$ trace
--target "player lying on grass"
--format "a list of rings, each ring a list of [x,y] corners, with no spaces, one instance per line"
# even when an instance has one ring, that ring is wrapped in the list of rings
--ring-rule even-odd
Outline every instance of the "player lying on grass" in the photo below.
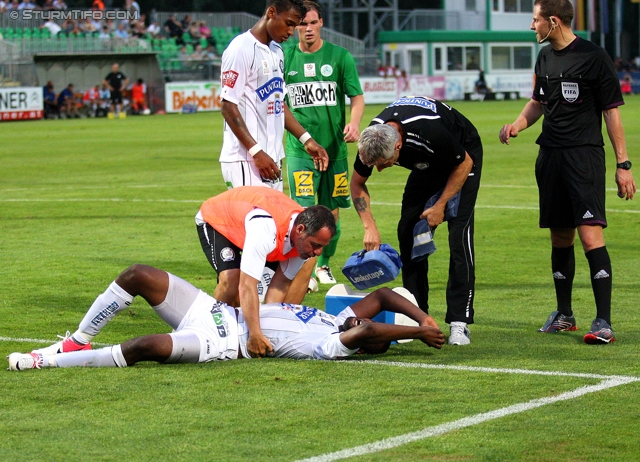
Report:
[[[8,356],[10,370],[22,370],[47,367],[126,367],[141,361],[154,361],[162,363],[191,363],[246,358],[248,333],[241,311],[217,300],[180,278],[159,269],[139,264],[126,268],[94,302],[82,320],[76,332],[51,346],[24,354],[15,352]],[[435,348],[440,348],[446,339],[433,319],[402,296],[386,288],[375,291],[344,310],[336,317],[311,307],[281,303],[263,305],[260,309],[260,323],[265,336],[270,340],[274,348],[272,356],[296,359],[336,359],[346,357],[357,352],[380,353],[386,351],[391,341],[402,339],[418,339]],[[90,342],[117,313],[127,308],[139,294],[174,331],[168,334],[154,334],[132,339],[118,345],[92,350]],[[383,310],[401,313],[418,322],[419,326],[406,326],[378,323],[369,320]]]

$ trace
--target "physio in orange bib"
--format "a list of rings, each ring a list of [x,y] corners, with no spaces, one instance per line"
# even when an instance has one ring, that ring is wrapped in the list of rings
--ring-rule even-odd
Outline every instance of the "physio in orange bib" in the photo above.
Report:
[[[232,306],[240,307],[249,332],[247,347],[252,358],[272,355],[273,347],[260,329],[258,283],[261,279],[265,265],[272,267],[275,271],[265,296],[265,303],[284,302],[300,304],[300,300],[287,299],[288,294],[300,292],[290,284],[305,261],[310,257],[318,256],[336,233],[335,220],[330,210],[323,206],[314,206],[304,209],[284,194],[276,190],[257,186],[243,186],[226,191],[205,201],[196,216],[197,229],[204,253],[218,275],[218,283],[214,292],[215,298]]]

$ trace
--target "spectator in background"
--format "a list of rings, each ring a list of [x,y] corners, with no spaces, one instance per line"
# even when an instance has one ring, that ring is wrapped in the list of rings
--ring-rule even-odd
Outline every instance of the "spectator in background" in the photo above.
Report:
[[[188,31],[192,38],[193,43],[195,44],[200,42],[201,35],[198,23],[194,20],[190,25]]]
[[[109,89],[107,84],[103,82],[99,92],[98,109],[96,116],[105,116],[111,99],[111,93]]]
[[[94,35],[97,36],[101,30],[103,25],[102,21],[97,19],[98,18],[92,18],[88,20],[91,22],[91,23],[93,27]]]
[[[406,71],[402,69],[400,75],[397,79],[397,85],[398,91],[402,94],[407,94],[410,90],[409,78]]]
[[[97,113],[98,105],[100,98],[100,89],[98,83],[95,86],[87,90],[83,95],[83,103],[88,109],[88,113],[90,117],[95,117]]]
[[[146,30],[146,14],[140,14],[138,18],[135,20],[131,20],[130,23],[133,27],[135,24],[135,28],[137,33],[141,31],[144,34]]]
[[[51,117],[59,118],[59,109],[56,98],[56,95],[52,81],[49,81],[43,88],[44,117],[45,119]]]
[[[109,41],[111,38],[111,33],[110,33],[108,25],[104,24],[106,25],[103,25],[101,30],[98,35],[98,38],[103,41]]]
[[[144,26],[144,21],[140,20],[142,21],[138,21],[131,23],[130,32],[131,37],[138,38],[144,38],[146,34],[145,25]]]
[[[62,90],[58,96],[57,103],[60,111],[64,110],[66,118],[80,118],[80,115],[77,109],[74,90],[74,85],[70,83],[66,88]]]
[[[183,31],[184,32],[188,31],[189,28],[192,21],[191,16],[192,15],[185,15],[185,16],[181,22],[180,23],[181,28]]]
[[[175,14],[170,14],[169,19],[165,22],[164,27],[166,32],[169,37],[175,39],[177,44],[184,44],[182,37],[184,33],[180,23],[175,19]]]
[[[92,36],[93,36],[93,34],[98,32],[99,30],[91,20],[88,17],[84,20],[79,22],[79,28],[81,31],[83,35]]]
[[[67,8],[67,7],[66,3],[62,0],[53,0],[53,5],[54,9],[61,10],[66,10]]]
[[[10,4],[9,2],[6,7],[8,12],[9,11],[16,10],[17,12],[20,2],[19,4],[19,0],[12,0]]]
[[[621,81],[621,90],[622,94],[627,95],[633,94],[632,93],[632,79],[630,74],[625,74],[625,75]]]
[[[213,44],[209,43],[203,53],[204,58],[202,59],[208,60],[212,60],[218,58],[218,56],[215,50]]]
[[[94,0],[92,3],[92,9],[95,10],[105,11],[105,6],[103,1],[101,0]]]
[[[78,26],[77,21],[74,20],[70,18],[67,18],[64,23],[62,27],[67,36],[78,36],[82,35],[82,32]]]
[[[130,11],[128,12],[133,13],[135,20],[139,19],[141,15],[140,7],[138,3],[134,0],[126,0],[125,3],[125,10]]]
[[[205,21],[200,21],[199,26],[199,30],[200,36],[206,39],[208,43],[214,46],[216,45],[216,42],[212,35],[212,30],[207,26]]]
[[[51,37],[56,37],[61,30],[62,30],[61,26],[56,23],[53,20],[49,19],[39,28],[42,29],[48,29],[51,35]]]
[[[23,0],[18,6],[18,10],[30,9],[34,9],[37,8],[37,5],[28,0]]]
[[[110,34],[112,34],[114,33],[116,29],[116,25],[113,19],[106,19],[105,22],[106,25]]]
[[[159,37],[162,31],[158,21],[153,21],[148,27],[146,30],[146,34],[151,38],[154,39]]]
[[[142,78],[139,78],[136,82],[132,87],[131,91],[132,101],[132,106],[134,113],[139,114],[144,112],[145,114],[148,110],[147,102],[147,90]]]
[[[111,111],[108,118],[121,117],[120,112],[123,101],[122,93],[122,89],[127,87],[129,80],[119,69],[119,64],[113,63],[111,72],[104,78],[103,84],[107,85],[110,91],[111,101]]]
[[[478,80],[475,83],[475,89],[474,87],[475,92],[481,94],[485,94],[491,91],[488,87],[485,79],[484,70],[480,68]]]
[[[391,65],[390,64],[386,66],[385,71],[385,77],[387,78],[391,78],[395,77],[395,68]]]
[[[178,59],[181,61],[187,61],[191,59],[191,56],[187,51],[186,45],[183,45],[179,48],[178,53]]]
[[[200,61],[205,59],[205,53],[201,45],[199,43],[195,45],[194,50],[191,56],[191,59],[194,60]]]
[[[114,38],[115,38],[125,41],[129,39],[130,38],[130,34],[127,30],[127,24],[124,22],[120,22],[118,25],[116,30],[114,34]]]

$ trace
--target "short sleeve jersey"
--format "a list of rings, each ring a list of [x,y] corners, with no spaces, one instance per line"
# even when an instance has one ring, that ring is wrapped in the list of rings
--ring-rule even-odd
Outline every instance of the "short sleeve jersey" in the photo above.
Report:
[[[233,39],[223,53],[221,69],[221,98],[236,105],[250,133],[263,150],[277,163],[284,157],[283,137],[284,131],[284,58],[281,46],[272,40],[267,46],[258,41],[251,32],[247,31]],[[252,157],[225,122],[223,145],[219,162],[252,161]]]
[[[339,340],[339,323],[337,318],[318,309],[300,305],[294,305],[286,303],[261,304],[260,311],[260,325],[263,333],[270,341],[274,348],[273,357],[296,359],[320,359],[327,360],[343,358],[354,354],[357,350],[348,349]],[[238,327],[240,347],[245,358],[249,357],[246,348],[248,333],[242,312],[238,314]],[[347,313],[353,313],[349,308]]]
[[[535,67],[535,83],[532,98],[542,104],[544,117],[541,133],[536,142],[541,146],[551,148],[582,146],[586,145],[603,146],[602,127],[602,110],[614,108],[624,104],[617,75],[612,62],[605,50],[591,42],[577,37],[572,43],[562,50],[556,51],[550,46],[544,47],[539,53]]]
[[[116,73],[112,72],[107,75],[105,79],[113,89],[117,91],[121,89],[123,81],[127,78],[126,77],[122,72],[118,72]]]
[[[423,171],[435,180],[442,181],[447,179],[452,169],[464,161],[466,151],[473,157],[474,150],[468,148],[480,142],[479,134],[471,122],[455,109],[442,102],[426,97],[403,97],[392,103],[373,119],[370,125],[380,124],[392,121],[399,123],[403,131],[402,147],[396,164],[413,171]],[[374,167],[367,167],[357,155],[353,170],[364,177],[369,177]]]
[[[363,94],[354,60],[347,50],[325,41],[320,49],[313,53],[303,53],[298,46],[293,46],[285,51],[285,79],[287,87],[287,97],[288,105],[298,121],[327,152],[330,160],[347,159],[348,153],[343,131],[346,124],[345,109],[345,96],[351,97]],[[292,135],[287,133],[286,144],[288,156],[304,158],[308,156],[302,144]]]

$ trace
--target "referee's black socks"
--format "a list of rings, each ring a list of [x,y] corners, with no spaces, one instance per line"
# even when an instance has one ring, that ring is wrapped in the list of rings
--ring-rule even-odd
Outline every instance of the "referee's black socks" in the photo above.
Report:
[[[597,312],[596,317],[604,320],[611,325],[610,317],[611,309],[612,279],[612,270],[610,257],[605,246],[589,251],[585,255],[589,263],[592,287],[594,294]]]
[[[571,303],[572,295],[572,288],[575,272],[575,264],[574,245],[569,246],[571,247],[563,248],[552,247],[551,263],[557,301],[557,310],[562,314],[566,316],[573,316]]]

